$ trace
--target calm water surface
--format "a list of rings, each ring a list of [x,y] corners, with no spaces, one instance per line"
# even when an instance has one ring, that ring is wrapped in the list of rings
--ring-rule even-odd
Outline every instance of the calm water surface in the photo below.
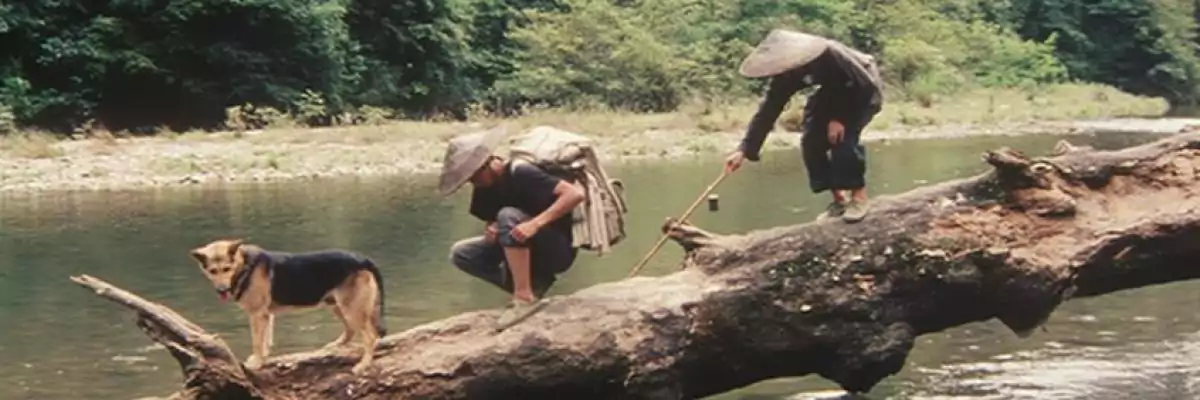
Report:
[[[88,273],[162,303],[225,338],[239,355],[246,355],[249,339],[245,319],[233,304],[221,304],[186,253],[189,249],[218,237],[244,237],[264,247],[292,251],[341,246],[371,256],[383,267],[387,293],[387,323],[393,332],[469,310],[504,306],[505,294],[456,270],[447,261],[448,246],[457,239],[479,233],[482,225],[466,213],[466,192],[442,201],[435,194],[433,177],[262,185],[215,189],[181,189],[0,198],[0,361],[0,399],[126,399],[171,393],[181,384],[179,366],[132,325],[132,313],[70,283],[68,275]],[[1048,324],[1049,331],[1021,341],[996,322],[979,323],[921,338],[904,371],[880,384],[870,398],[944,398],[1117,399],[1135,393],[1146,399],[1193,398],[1194,360],[1200,353],[1200,318],[1192,311],[1200,298],[1195,283],[1176,283],[1067,303]],[[631,207],[629,240],[603,259],[586,252],[551,293],[566,294],[599,282],[621,279],[655,241],[662,218],[682,212],[719,172],[719,159],[709,158],[662,164],[612,166],[610,173],[625,180]],[[720,212],[699,211],[691,221],[715,232],[740,232],[810,220],[823,209],[828,197],[809,194],[797,151],[768,153],[763,162],[748,165],[722,185]],[[980,152],[1005,145],[1042,155],[1061,137],[1035,137],[879,142],[869,143],[869,182],[874,194],[898,193],[920,185],[983,172]],[[312,348],[335,338],[341,328],[324,310],[280,316],[277,320],[276,354]],[[837,385],[814,377],[773,380],[721,395],[715,399],[761,399],[810,398]],[[1148,136],[1115,135],[1071,137],[1073,143],[1115,149],[1152,139]],[[648,276],[672,272],[682,253],[677,246],[667,245],[642,272]]]

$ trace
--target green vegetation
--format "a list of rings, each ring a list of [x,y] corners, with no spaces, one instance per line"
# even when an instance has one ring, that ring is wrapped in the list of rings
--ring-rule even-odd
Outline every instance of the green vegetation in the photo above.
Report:
[[[249,129],[282,124],[308,126],[359,124],[377,125],[394,118],[457,119],[525,114],[546,108],[615,112],[717,114],[721,108],[742,110],[758,96],[762,81],[739,78],[735,70],[742,57],[773,27],[790,27],[830,36],[879,56],[888,87],[888,104],[906,104],[902,123],[921,125],[932,111],[969,92],[1025,93],[1030,101],[1058,90],[1093,90],[1070,83],[1101,83],[1140,95],[1164,97],[1175,103],[1192,103],[1200,96],[1196,6],[1192,1],[1174,0],[593,0],[116,0],[104,3],[74,0],[34,0],[0,4],[0,134],[30,128],[63,133],[89,126],[138,133],[198,129]],[[717,122],[722,129],[741,128]]]

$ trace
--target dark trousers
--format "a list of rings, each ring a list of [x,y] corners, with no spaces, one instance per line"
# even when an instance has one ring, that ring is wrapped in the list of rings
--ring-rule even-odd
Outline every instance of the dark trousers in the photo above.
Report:
[[[865,187],[866,156],[865,149],[860,143],[861,134],[865,127],[880,110],[872,109],[861,113],[855,118],[840,122],[844,125],[844,132],[841,142],[831,147],[828,137],[828,128],[829,118],[805,116],[801,147],[811,189],[815,194],[828,190],[851,190]]]
[[[525,243],[520,243],[511,237],[511,231],[519,224],[532,218],[519,209],[511,207],[505,207],[499,211],[496,219],[497,229],[497,241],[489,244],[483,235],[462,240],[454,244],[451,249],[451,262],[459,269],[475,277],[490,283],[511,294],[513,293],[512,277],[505,258],[504,247],[530,247],[530,257],[531,285],[535,296],[541,298],[556,280],[556,275],[566,271],[572,266],[577,254],[578,250],[572,247],[570,237],[551,227],[545,227]]]

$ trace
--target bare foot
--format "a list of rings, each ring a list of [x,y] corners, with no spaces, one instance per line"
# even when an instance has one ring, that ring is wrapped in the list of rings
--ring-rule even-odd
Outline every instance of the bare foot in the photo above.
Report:
[[[364,372],[371,367],[371,363],[367,362],[365,361],[361,361],[352,367],[351,372],[356,375],[360,374]]]
[[[244,366],[249,369],[258,369],[263,365],[263,360],[257,355],[250,355],[244,363]]]

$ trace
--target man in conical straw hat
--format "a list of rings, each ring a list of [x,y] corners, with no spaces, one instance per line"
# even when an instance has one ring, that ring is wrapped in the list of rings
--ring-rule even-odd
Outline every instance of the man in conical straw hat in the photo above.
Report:
[[[802,151],[811,190],[815,193],[830,190],[834,199],[820,218],[840,217],[847,222],[857,222],[865,218],[868,209],[865,187],[865,149],[859,143],[862,130],[882,108],[882,86],[873,58],[832,39],[794,31],[775,29],[741,63],[739,74],[751,78],[770,78],[769,88],[737,149],[724,162],[728,172],[736,171],[745,159],[759,161],[761,147],[782,111],[795,93],[811,85],[820,85],[819,89],[807,99],[804,112]]]
[[[451,139],[445,153],[438,191],[444,196],[450,196],[469,181],[473,187],[469,213],[485,223],[484,234],[456,242],[451,249],[451,262],[461,270],[511,293],[511,304],[499,318],[495,327],[497,331],[506,329],[538,311],[545,304],[540,298],[556,280],[556,276],[572,267],[578,251],[573,245],[572,210],[585,199],[582,190],[532,164],[508,160],[495,154],[505,135],[505,128],[501,126],[489,130],[461,135]]]

